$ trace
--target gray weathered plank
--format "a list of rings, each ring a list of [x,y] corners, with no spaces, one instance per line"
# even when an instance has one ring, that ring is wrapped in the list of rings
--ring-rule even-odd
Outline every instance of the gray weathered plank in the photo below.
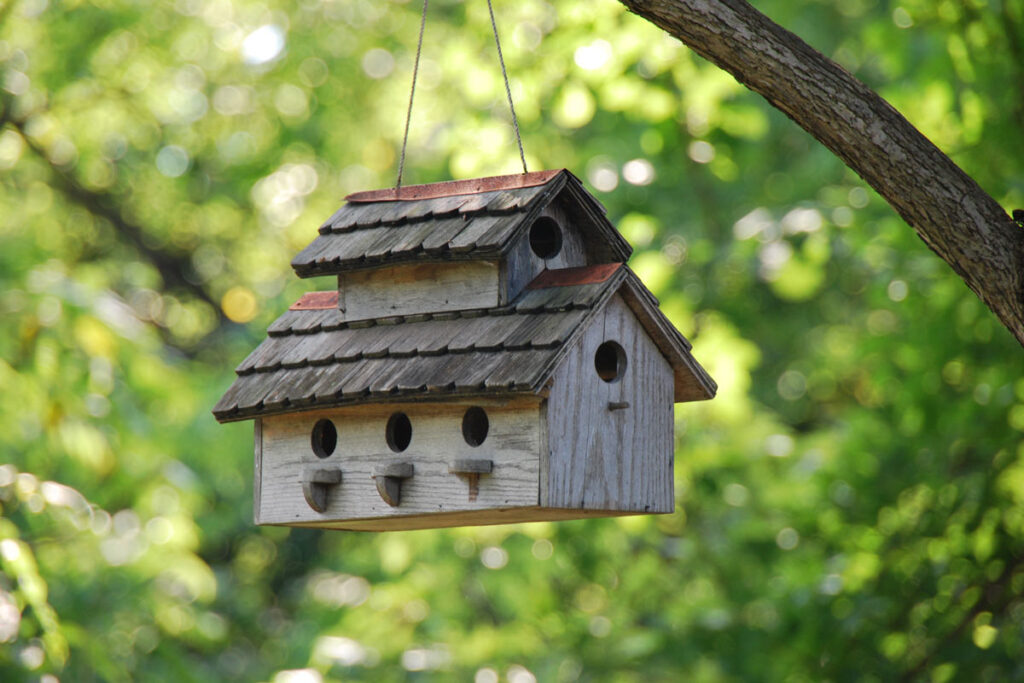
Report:
[[[496,355],[501,357],[501,362],[492,367],[484,380],[484,384],[488,388],[510,387],[514,385],[525,387],[532,387],[538,383],[549,358],[554,354],[554,350],[528,350],[505,352]]]
[[[597,315],[555,372],[548,400],[548,433],[563,436],[552,441],[546,504],[553,507],[670,512],[674,509],[672,490],[673,427],[671,394],[673,377],[667,362],[620,297],[614,297]],[[613,339],[625,350],[626,368],[615,382],[606,382],[598,376],[594,366],[594,356],[599,345]],[[631,408],[609,411],[608,404],[629,402]]]
[[[493,308],[499,304],[499,268],[496,262],[486,260],[393,265],[378,269],[354,271],[339,276],[339,290],[344,301],[339,303],[344,308],[346,321],[354,321],[479,308]]]
[[[467,219],[462,216],[455,216],[450,218],[442,219],[434,222],[434,228],[427,237],[423,239],[420,246],[425,252],[432,253],[447,250],[449,242],[474,222],[474,218]]]
[[[254,371],[262,366],[268,358],[275,358],[281,354],[283,349],[289,348],[290,340],[284,340],[279,337],[268,337],[255,349],[236,368],[236,373],[240,375]]]
[[[476,246],[477,242],[499,227],[510,221],[515,221],[519,216],[495,215],[476,216],[465,229],[449,241],[448,246],[452,252],[464,252],[473,250]]]
[[[396,254],[407,254],[416,252],[420,250],[425,239],[426,239],[436,231],[438,222],[434,221],[425,221],[417,223],[405,225],[403,230],[390,247],[389,255]]]
[[[487,442],[475,449],[462,440],[459,426],[466,404],[410,404],[402,408],[413,423],[412,446],[399,456],[387,447],[384,425],[395,408],[384,405],[345,408],[263,419],[260,507],[256,514],[262,524],[318,524],[333,521],[385,518],[400,529],[403,519],[438,513],[493,514],[494,509],[538,506],[539,459],[543,448],[538,427],[540,408],[538,399],[482,403],[491,420]],[[302,472],[310,466],[334,467],[342,472],[340,483],[330,488],[323,513],[313,510],[306,502],[302,492]],[[411,464],[413,476],[403,482],[400,505],[392,507],[379,497],[372,476],[381,466],[394,463]],[[493,462],[490,474],[479,479],[476,498],[470,496],[466,481],[449,471],[449,460],[485,457]],[[317,419],[331,419],[339,433],[338,449],[326,459],[317,458],[310,446],[310,432]]]

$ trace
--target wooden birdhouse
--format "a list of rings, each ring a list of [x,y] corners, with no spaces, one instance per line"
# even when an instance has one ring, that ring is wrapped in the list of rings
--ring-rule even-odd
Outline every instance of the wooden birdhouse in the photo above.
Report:
[[[318,237],[291,262],[299,277],[338,276],[337,290],[306,294],[270,326],[268,338],[237,368],[238,378],[213,410],[218,421],[255,420],[255,521],[261,524],[368,530],[411,529],[673,511],[673,403],[713,398],[717,386],[691,355],[691,346],[658,309],[656,300],[625,264],[632,249],[608,221],[600,204],[570,172],[563,170],[357,193],[320,228]]]

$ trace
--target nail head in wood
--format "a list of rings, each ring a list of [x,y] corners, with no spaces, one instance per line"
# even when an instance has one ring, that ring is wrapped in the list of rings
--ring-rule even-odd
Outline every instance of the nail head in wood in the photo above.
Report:
[[[612,411],[628,409],[630,407],[630,403],[625,401],[620,401],[618,402],[609,402],[608,407],[609,411]]]

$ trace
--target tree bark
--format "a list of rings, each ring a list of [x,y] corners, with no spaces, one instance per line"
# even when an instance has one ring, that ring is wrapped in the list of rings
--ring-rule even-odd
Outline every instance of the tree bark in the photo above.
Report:
[[[992,197],[874,91],[792,33],[780,27],[743,0],[619,0],[632,12],[649,20],[765,98],[832,151],[888,201],[934,252],[943,258],[993,312],[1018,341],[1024,346],[1024,232]]]

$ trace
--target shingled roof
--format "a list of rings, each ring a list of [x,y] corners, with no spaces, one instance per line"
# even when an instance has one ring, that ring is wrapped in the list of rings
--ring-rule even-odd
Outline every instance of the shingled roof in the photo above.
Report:
[[[238,378],[212,411],[219,421],[233,421],[283,412],[428,395],[445,396],[541,391],[566,351],[592,318],[616,292],[620,293],[670,363],[675,374],[676,402],[712,398],[717,386],[691,356],[690,345],[657,309],[657,302],[626,265],[610,264],[544,272],[508,306],[345,323],[336,307],[336,291],[308,294],[270,326],[267,338],[237,369]]]
[[[581,223],[581,229],[597,233],[590,242],[595,250],[596,262],[625,262],[633,250],[605,217],[605,209],[570,171],[563,169],[511,176],[404,187],[400,189],[358,193],[347,197],[348,202],[320,227],[318,237],[292,260],[292,266],[299,277],[310,277],[401,262],[496,258],[505,253],[547,205],[556,200],[573,201],[587,219]]]

